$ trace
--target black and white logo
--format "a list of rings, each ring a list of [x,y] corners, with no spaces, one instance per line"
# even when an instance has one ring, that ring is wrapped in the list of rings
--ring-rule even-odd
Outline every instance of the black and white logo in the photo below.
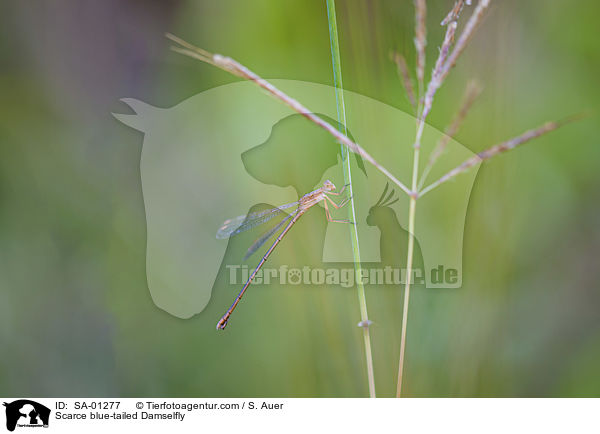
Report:
[[[4,403],[6,415],[6,428],[10,431],[14,431],[16,427],[25,427],[29,428],[42,427],[48,427],[51,410],[45,406],[34,401],[25,399],[21,399],[8,403]]]

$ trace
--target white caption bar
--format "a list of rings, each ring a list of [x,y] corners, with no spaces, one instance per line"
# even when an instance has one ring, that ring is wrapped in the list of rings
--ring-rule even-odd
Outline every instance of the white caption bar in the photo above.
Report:
[[[8,430],[24,434],[28,432],[41,433],[103,433],[114,429],[148,433],[161,433],[169,431],[268,433],[295,432],[344,432],[365,434],[378,432],[401,431],[407,433],[504,433],[537,432],[600,432],[599,423],[596,416],[600,407],[600,399],[331,399],[268,399],[260,398],[238,399],[173,399],[153,398],[103,399],[85,398],[69,399],[31,398],[1,398],[5,406],[1,420]]]

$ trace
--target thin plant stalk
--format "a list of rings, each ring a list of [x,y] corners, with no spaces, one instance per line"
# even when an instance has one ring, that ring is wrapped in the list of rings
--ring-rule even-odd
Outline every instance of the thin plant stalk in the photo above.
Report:
[[[400,398],[402,392],[403,376],[404,360],[406,343],[408,312],[411,284],[412,274],[414,243],[414,236],[416,217],[416,207],[417,197],[411,195],[409,209],[408,241],[406,270],[404,291],[403,314],[402,319],[401,338],[396,397]],[[419,148],[414,148],[413,175],[413,188],[416,188],[418,172]]]
[[[450,171],[419,192],[417,197],[421,197],[440,185],[452,179],[456,176],[465,172],[482,161],[490,159],[499,154],[513,149],[518,146],[555,130],[568,123],[581,119],[584,115],[577,115],[558,121],[548,122],[537,128],[527,131],[522,134],[478,153]]]
[[[396,396],[401,397],[404,362],[406,342],[408,311],[412,276],[413,255],[414,247],[414,235],[416,220],[416,205],[417,197],[416,193],[410,196],[409,211],[409,219],[406,271],[405,277],[403,311],[401,337]],[[417,128],[415,141],[413,147],[413,160],[411,188],[413,192],[417,192],[419,173],[419,165],[421,141],[425,123],[424,112],[421,112],[417,122]]]
[[[335,0],[326,0],[329,29],[331,53],[334,81],[338,122],[342,128],[342,132],[347,136],[346,118],[342,78],[341,63],[335,6]],[[376,395],[373,361],[370,334],[370,321],[368,317],[365,289],[362,279],[357,279],[357,286],[361,320],[359,324],[363,330],[363,335],[369,391],[369,396],[374,399]],[[351,158],[347,145],[341,144],[342,165],[345,183],[348,187],[350,200],[348,209],[349,219],[353,222],[357,222],[354,202],[351,167]],[[349,225],[354,263],[356,275],[362,276],[362,269],[357,224]]]
[[[467,37],[463,34],[459,40],[464,45],[450,53],[450,49],[454,41],[454,37],[457,26],[456,21],[461,8],[460,6],[456,8],[456,13],[452,13],[443,21],[443,25],[447,25],[447,31],[431,76],[425,95],[420,95],[420,109],[418,115],[416,136],[413,148],[413,161],[411,189],[413,193],[410,197],[406,275],[405,279],[403,313],[396,396],[401,398],[406,344],[408,312],[412,275],[414,243],[414,234],[416,223],[416,203],[418,196],[419,164],[421,141],[426,119],[432,107],[433,97],[466,44],[482,15],[478,10],[486,8],[490,0],[481,0],[466,29]],[[415,41],[417,52],[417,76],[424,63],[424,47],[426,39],[425,30],[425,1],[415,0],[416,18],[416,32]]]
[[[403,376],[407,336],[408,315],[413,269],[414,245],[414,237],[416,222],[416,210],[418,195],[419,166],[421,143],[426,118],[430,111],[435,93],[441,82],[436,81],[443,66],[453,41],[457,25],[455,21],[448,22],[448,28],[425,95],[423,95],[423,79],[420,80],[420,94],[416,136],[413,148],[413,160],[411,190],[415,193],[410,196],[407,255],[404,294],[400,349],[397,380],[396,397],[400,398],[402,394]],[[424,65],[424,47],[426,42],[425,29],[425,1],[416,0],[415,4],[416,10],[416,35],[415,39],[418,59],[417,66],[417,76],[421,71]]]
[[[345,145],[354,152],[370,163],[399,187],[408,195],[417,193],[409,190],[407,186],[399,180],[388,170],[380,164],[368,153],[359,145],[353,141],[346,135],[318,116],[298,101],[285,93],[243,65],[231,58],[217,54],[210,53],[187,42],[167,32],[166,37],[179,45],[170,48],[178,53],[213,65],[236,76],[249,80],[298,113],[327,131],[330,134],[339,142]]]
[[[466,24],[452,52],[451,48],[454,42],[458,18],[465,4],[470,6],[471,0],[456,0],[454,7],[442,22],[448,28],[424,96],[420,101],[420,109],[418,113],[417,130],[414,144],[413,173],[411,188],[414,194],[410,195],[407,260],[407,264],[399,362],[397,388],[396,396],[401,398],[406,344],[406,336],[410,290],[411,286],[414,245],[414,234],[416,223],[416,203],[419,198],[430,191],[481,162],[545,134],[581,117],[577,116],[556,122],[550,122],[490,148],[475,155],[428,186],[421,190],[418,180],[419,156],[425,120],[432,107],[434,96],[445,80],[469,41],[473,36],[475,30],[481,22],[485,11],[489,6],[492,0],[480,0]],[[425,37],[419,34],[421,26],[422,13],[423,7],[415,0],[417,11],[416,18],[417,22],[416,41]],[[458,116],[455,127],[457,128],[476,95],[469,98]],[[431,165],[436,161],[438,156],[435,152]],[[420,47],[417,43],[417,57]],[[419,68],[419,60],[416,67]]]
[[[421,190],[429,174],[435,163],[442,154],[450,141],[456,134],[474,102],[481,92],[481,87],[474,81],[470,81],[467,87],[461,106],[452,122],[448,127],[432,152],[423,171],[418,184],[418,190]]]
[[[467,22],[458,40],[454,49],[446,61],[442,70],[439,75],[439,80],[441,84],[448,75],[450,71],[456,64],[458,58],[462,53],[473,36],[475,31],[480,24],[486,11],[492,0],[480,0],[470,18]],[[458,14],[460,10],[458,12],[454,17],[454,21],[458,20]]]
[[[426,39],[426,0],[414,0],[415,8],[415,20],[416,24],[415,31],[415,37],[414,41],[417,54],[417,59],[416,72],[419,94],[419,98],[422,98],[424,86],[425,64],[425,50],[427,42]]]
[[[404,57],[399,52],[395,52],[391,54],[392,60],[396,63],[398,74],[402,79],[403,86],[405,90],[407,98],[412,106],[416,111],[417,107],[417,102],[414,89],[406,61]]]

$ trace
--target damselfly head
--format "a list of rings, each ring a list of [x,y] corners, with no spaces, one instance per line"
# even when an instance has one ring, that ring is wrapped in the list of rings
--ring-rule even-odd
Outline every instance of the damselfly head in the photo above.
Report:
[[[323,185],[323,188],[328,191],[332,191],[336,189],[335,185],[329,180],[326,180]]]

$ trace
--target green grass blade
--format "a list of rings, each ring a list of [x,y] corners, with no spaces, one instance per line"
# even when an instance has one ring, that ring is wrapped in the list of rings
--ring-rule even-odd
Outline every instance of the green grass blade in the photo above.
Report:
[[[338,122],[343,130],[342,132],[347,135],[346,117],[343,90],[340,54],[339,49],[339,43],[334,0],[326,0],[330,39],[331,54],[333,70]],[[361,324],[363,324],[363,333],[370,397],[376,396],[370,336],[368,314],[366,300],[365,289],[362,280],[358,278],[357,285],[361,317]],[[342,144],[341,149],[344,179],[349,189],[350,200],[348,208],[349,218],[352,222],[357,222],[352,187],[351,167],[348,148]],[[355,269],[358,276],[362,276],[359,242],[357,224],[349,225],[349,227],[352,244],[353,256]]]

